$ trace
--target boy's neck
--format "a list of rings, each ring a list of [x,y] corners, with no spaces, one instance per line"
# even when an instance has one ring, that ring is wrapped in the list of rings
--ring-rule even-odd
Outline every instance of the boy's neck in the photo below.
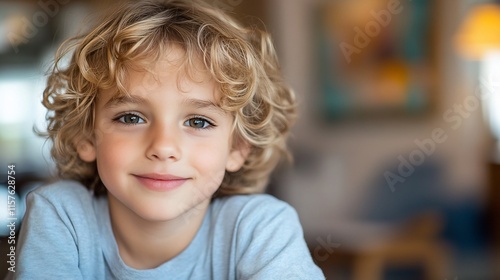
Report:
[[[115,239],[118,246],[120,256],[126,265],[136,269],[151,269],[159,266],[175,257],[186,249],[195,236],[201,226],[204,217],[209,205],[209,200],[199,207],[192,209],[193,212],[181,216],[174,220],[163,222],[153,222],[144,220],[131,211],[117,200],[114,196],[108,194],[109,207],[111,223]]]

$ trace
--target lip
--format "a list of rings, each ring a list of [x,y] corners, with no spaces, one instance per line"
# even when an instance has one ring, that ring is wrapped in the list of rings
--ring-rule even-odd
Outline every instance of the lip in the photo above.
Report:
[[[155,173],[151,174],[146,174],[134,175],[137,180],[144,186],[149,189],[155,191],[169,191],[177,188],[184,184],[189,178],[180,177],[168,174],[158,174]]]

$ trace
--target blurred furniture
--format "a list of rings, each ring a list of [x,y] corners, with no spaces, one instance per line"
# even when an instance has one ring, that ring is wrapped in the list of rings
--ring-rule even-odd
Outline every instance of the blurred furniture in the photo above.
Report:
[[[445,242],[443,236],[447,227],[447,218],[446,182],[443,175],[442,164],[437,160],[428,159],[425,163],[415,168],[411,176],[406,177],[404,182],[391,189],[383,176],[375,176],[363,200],[358,203],[358,208],[354,209],[345,218],[332,220],[333,226],[319,228],[312,236],[316,240],[309,240],[315,260],[328,277],[336,279],[345,276],[341,279],[367,280],[388,279],[387,276],[398,276],[390,279],[446,279],[450,271],[448,241]],[[381,171],[375,174],[383,174],[387,171],[397,174],[398,162],[379,167]],[[333,242],[340,244],[337,248],[331,248]]]
[[[376,239],[356,255],[353,262],[353,272],[355,280],[373,280],[382,279],[386,268],[400,268],[415,267],[422,268],[426,279],[432,280],[437,279],[445,279],[448,271],[448,251],[446,243],[440,239],[445,225],[443,214],[446,203],[446,195],[444,191],[446,184],[444,179],[442,163],[437,160],[427,159],[423,164],[415,168],[414,172],[392,191],[388,192],[387,181],[376,179],[368,200],[359,214],[360,220],[387,223],[393,226],[392,232],[382,238]],[[389,165],[386,170],[391,170],[398,175],[396,165]]]
[[[448,265],[448,251],[447,247],[439,238],[442,222],[438,215],[433,213],[424,214],[412,220],[397,233],[386,240],[381,242],[370,248],[365,249],[354,257],[353,272],[353,280],[376,280],[385,279],[383,278],[385,268],[399,266],[417,266],[422,267],[425,273],[425,279],[445,279]]]
[[[332,234],[335,238],[308,240],[313,257],[328,279],[378,280],[389,279],[414,279],[425,280],[446,279],[450,270],[450,249],[441,236],[444,224],[439,212],[426,212],[409,219],[402,225],[388,228],[384,225],[376,226],[356,225],[348,223],[343,225],[345,231]],[[350,235],[350,239],[341,239],[347,231]],[[339,242],[337,247],[332,247],[332,241]]]

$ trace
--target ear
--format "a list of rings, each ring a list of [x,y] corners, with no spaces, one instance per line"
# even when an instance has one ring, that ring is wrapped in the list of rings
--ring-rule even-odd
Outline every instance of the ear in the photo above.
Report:
[[[94,145],[88,140],[80,140],[76,145],[76,149],[81,160],[87,162],[92,162],[96,160],[96,153]]]
[[[230,153],[226,164],[226,170],[230,172],[235,172],[239,170],[243,165],[250,152],[251,146],[246,142],[239,144],[237,148],[233,149]]]

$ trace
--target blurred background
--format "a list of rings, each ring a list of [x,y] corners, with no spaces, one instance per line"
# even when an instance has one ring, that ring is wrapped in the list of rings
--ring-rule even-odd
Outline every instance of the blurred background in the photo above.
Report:
[[[284,165],[275,172],[268,191],[293,205],[298,211],[313,258],[329,279],[499,279],[500,243],[500,144],[500,2],[471,0],[206,0],[235,15],[247,24],[265,27],[273,36],[284,75],[298,96],[300,117],[290,143],[295,160],[293,165]],[[46,0],[2,0],[0,4],[0,161],[5,171],[0,197],[0,224],[7,224],[7,166],[14,163],[16,174],[16,214],[20,222],[24,211],[24,198],[27,192],[55,176],[49,152],[51,145],[32,131],[34,126],[43,129],[45,112],[40,103],[47,71],[61,41],[90,27],[87,16],[110,1]],[[0,277],[6,272],[8,230],[1,226]]]

